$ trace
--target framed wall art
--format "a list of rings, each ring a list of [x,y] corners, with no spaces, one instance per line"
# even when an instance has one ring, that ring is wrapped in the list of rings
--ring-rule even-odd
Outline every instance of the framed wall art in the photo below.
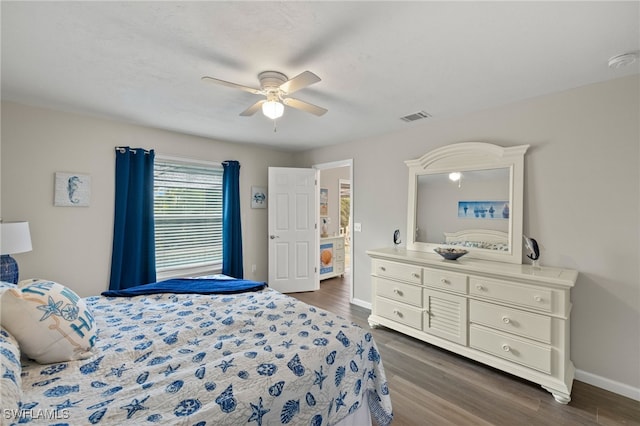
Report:
[[[333,242],[322,244],[320,246],[320,274],[324,274],[333,272],[333,268],[334,246]]]
[[[91,187],[91,176],[86,174],[61,172],[55,172],[54,206],[73,207],[86,207],[90,205]]]
[[[320,216],[327,216],[328,214],[328,189],[326,188],[321,188],[320,191]]]
[[[267,193],[266,188],[258,186],[251,186],[251,208],[258,209],[263,209],[267,207]]]
[[[481,219],[509,219],[510,212],[509,209],[509,202],[505,200],[506,201],[458,201],[458,218]]]

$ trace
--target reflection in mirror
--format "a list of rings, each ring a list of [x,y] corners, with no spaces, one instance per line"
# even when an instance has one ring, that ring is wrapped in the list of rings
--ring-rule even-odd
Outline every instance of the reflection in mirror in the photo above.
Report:
[[[510,169],[505,167],[493,169],[466,171],[457,174],[447,173],[424,174],[417,177],[416,201],[416,232],[415,241],[436,244],[443,244],[502,251],[508,251],[509,209],[510,202],[509,195]]]
[[[474,258],[522,264],[522,248],[524,157],[528,145],[506,147],[480,142],[462,142],[437,148],[416,159],[405,161],[409,168],[406,249],[433,254],[436,248],[444,246],[463,246],[469,252],[462,261]]]

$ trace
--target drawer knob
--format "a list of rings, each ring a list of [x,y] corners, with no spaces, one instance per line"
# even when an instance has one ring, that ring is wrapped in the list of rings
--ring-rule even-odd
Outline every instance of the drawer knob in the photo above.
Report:
[[[508,352],[510,352],[511,349],[509,345],[507,344],[503,344],[502,347],[503,351]]]
[[[400,316],[401,318],[402,314],[398,309],[394,309],[393,311],[394,315],[399,316]]]
[[[478,284],[475,286],[477,290],[482,291],[486,290],[485,289],[485,287],[479,284]]]
[[[416,273],[413,273],[413,277],[418,278],[420,278],[420,274]]]
[[[508,324],[510,323],[510,318],[506,316],[503,316],[502,319],[503,323]]]
[[[401,289],[400,291],[398,288],[394,288],[393,291],[394,293],[398,295],[402,295]]]
[[[386,271],[386,268],[384,266],[380,266],[380,270],[382,271]]]
[[[441,278],[440,282],[443,284],[448,284],[450,283],[449,280],[445,279],[446,278]]]
[[[535,297],[534,295],[534,300],[537,302],[542,302],[543,300],[541,296],[536,295]]]

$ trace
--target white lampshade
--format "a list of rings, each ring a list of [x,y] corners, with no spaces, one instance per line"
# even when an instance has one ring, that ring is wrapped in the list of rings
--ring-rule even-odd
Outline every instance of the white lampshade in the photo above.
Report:
[[[280,118],[283,114],[284,110],[284,106],[282,103],[275,101],[267,101],[262,104],[262,110],[264,115],[271,119],[275,119]]]
[[[2,222],[0,225],[0,254],[4,255],[28,252],[32,250],[31,240],[28,222]]]

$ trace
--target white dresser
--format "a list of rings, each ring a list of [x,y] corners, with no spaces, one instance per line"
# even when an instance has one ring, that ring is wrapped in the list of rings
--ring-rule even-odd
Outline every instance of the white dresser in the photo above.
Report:
[[[322,280],[338,276],[344,275],[345,265],[345,259],[344,236],[336,236],[332,237],[320,238],[320,280]]]
[[[535,270],[531,266],[475,259],[444,260],[438,254],[395,248],[366,251],[372,260],[373,303],[369,322],[371,326],[384,326],[539,384],[554,395],[555,400],[565,404],[569,402],[575,369],[570,359],[570,289],[574,286],[578,273],[573,270],[543,267]]]

